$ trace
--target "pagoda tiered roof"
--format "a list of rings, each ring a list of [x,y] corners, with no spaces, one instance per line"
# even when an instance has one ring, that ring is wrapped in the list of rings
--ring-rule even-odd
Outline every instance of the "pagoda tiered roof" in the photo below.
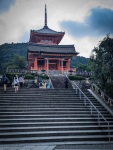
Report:
[[[59,35],[64,35],[66,33],[64,32],[58,32],[51,29],[47,26],[45,26],[41,29],[37,30],[31,30],[31,32],[34,32],[40,34],[45,34],[43,35],[47,34],[57,35],[61,34]]]
[[[28,52],[32,52],[37,53],[37,52],[41,54],[41,53],[45,53],[58,54],[70,54],[77,55],[78,54],[75,50],[75,49],[74,45],[48,45],[34,44],[29,44],[28,48]]]
[[[30,40],[28,41],[35,43],[46,44],[50,45],[48,44],[59,44],[63,37],[65,33],[66,32],[58,32],[51,29],[47,26],[47,15],[46,4],[45,7],[45,23],[44,27],[38,30],[31,30],[30,35]]]

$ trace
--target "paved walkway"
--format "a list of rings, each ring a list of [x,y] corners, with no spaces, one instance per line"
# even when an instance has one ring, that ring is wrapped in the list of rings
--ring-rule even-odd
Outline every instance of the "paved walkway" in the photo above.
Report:
[[[12,146],[8,145],[7,146],[5,145],[0,147],[0,150],[52,150],[56,147],[54,145],[52,146],[47,145],[41,146],[35,145],[37,144],[31,145],[33,144],[28,145],[30,144],[26,145],[22,145],[24,146],[18,144],[18,145],[13,146],[15,145]]]
[[[105,144],[99,144],[83,145],[54,145],[48,146],[50,145],[38,145],[34,144],[33,146],[33,144],[23,145],[20,144],[19,146],[19,144],[14,146],[15,145],[6,145],[8,146],[4,145],[0,146],[0,150],[113,150],[113,145],[112,143],[109,143]]]

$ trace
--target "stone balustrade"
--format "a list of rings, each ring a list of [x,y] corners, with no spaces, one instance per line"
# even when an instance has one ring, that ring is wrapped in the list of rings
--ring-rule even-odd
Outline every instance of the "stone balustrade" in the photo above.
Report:
[[[92,83],[91,85],[91,89],[97,94],[106,102],[107,102],[110,107],[112,107],[113,105],[113,99],[110,97],[99,88],[96,84]]]

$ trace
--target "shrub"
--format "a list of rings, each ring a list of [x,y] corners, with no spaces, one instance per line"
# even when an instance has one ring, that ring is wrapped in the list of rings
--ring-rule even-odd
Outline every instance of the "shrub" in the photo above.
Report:
[[[43,79],[48,80],[50,78],[45,74],[43,75],[38,76]]]
[[[24,78],[25,79],[34,79],[34,75],[32,74],[26,74]]]
[[[68,76],[70,80],[85,80],[85,77],[81,76],[74,76],[70,75]]]
[[[13,81],[14,78],[17,74],[19,76],[21,74],[15,73],[6,73],[6,75],[10,81]]]

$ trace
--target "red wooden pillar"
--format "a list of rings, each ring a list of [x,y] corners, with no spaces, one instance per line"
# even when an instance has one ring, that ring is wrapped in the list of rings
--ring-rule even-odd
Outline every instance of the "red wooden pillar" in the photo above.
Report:
[[[37,58],[35,58],[34,65],[34,70],[37,70]]]
[[[58,65],[57,63],[58,67],[58,70],[60,70],[60,59],[58,59]]]
[[[38,57],[37,60],[37,70],[39,70],[38,67]]]
[[[47,70],[47,68],[46,65],[47,67],[46,60],[47,59],[44,59],[44,70]]]
[[[47,73],[48,75],[49,67],[49,62],[48,58],[46,58],[47,66],[46,71],[47,69]]]
[[[67,67],[68,65],[67,71],[71,70],[70,69],[70,59],[68,59],[68,63]]]

